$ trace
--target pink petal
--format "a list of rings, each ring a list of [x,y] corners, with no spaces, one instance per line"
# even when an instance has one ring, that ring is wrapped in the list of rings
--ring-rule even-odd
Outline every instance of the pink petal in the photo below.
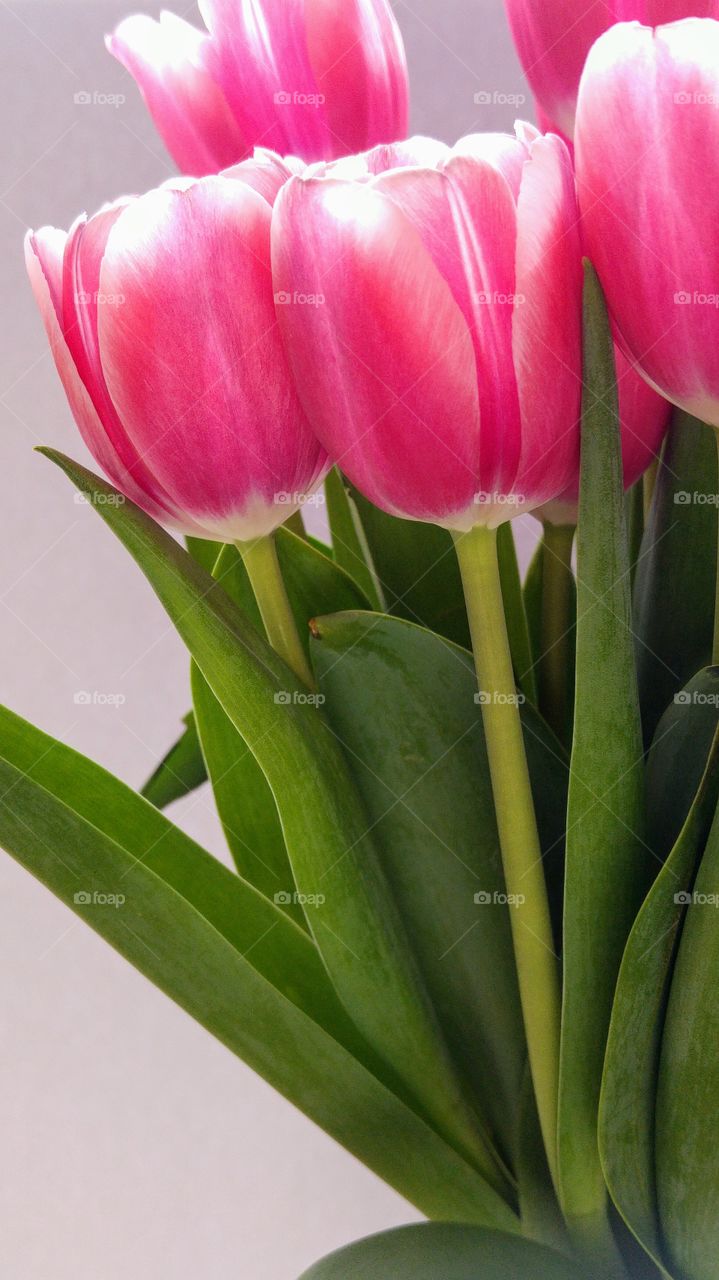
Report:
[[[158,190],[139,199],[123,212],[110,233],[101,269],[101,288],[105,293],[123,295],[123,306],[99,311],[99,336],[102,364],[111,397],[133,443],[178,508],[223,540],[257,537],[283,522],[296,504],[277,495],[304,493],[316,486],[325,466],[325,455],[306,422],[291,380],[276,321],[269,259],[271,211],[267,201],[244,183],[222,178],[206,178],[184,191]]]
[[[307,43],[310,61],[319,90],[325,95],[328,126],[334,138],[334,154],[357,152],[366,147],[369,141],[391,143],[407,134],[409,101],[407,70],[402,39],[388,0],[343,0],[342,5],[333,0],[306,0]]]
[[[600,276],[622,342],[647,377],[667,397],[698,416],[719,426],[719,252],[716,230],[719,220],[719,183],[715,180],[719,150],[719,23],[704,19],[692,19],[653,31],[633,24],[614,27],[593,47],[581,85],[577,125],[577,178],[586,244]]]
[[[534,506],[563,492],[578,470],[582,359],[582,270],[576,199],[571,162],[565,146],[557,137],[549,135],[533,141],[528,162],[524,166],[517,210],[517,305],[514,311],[513,347],[522,419],[522,451],[514,488]]]
[[[466,319],[412,222],[392,198],[370,186],[327,179],[292,180],[279,195],[273,221],[273,265],[276,284],[288,299],[323,295],[323,306],[288,304],[278,308],[283,334],[308,416],[326,448],[354,483],[380,507],[397,514],[451,524],[472,512],[479,462],[479,410],[474,352]]]
[[[219,170],[241,159],[249,150],[254,140],[253,135],[243,133],[220,88],[205,65],[206,34],[171,14],[163,13],[159,23],[140,15],[126,18],[107,41],[107,48],[128,70],[136,80],[162,139],[181,170],[197,176]]]

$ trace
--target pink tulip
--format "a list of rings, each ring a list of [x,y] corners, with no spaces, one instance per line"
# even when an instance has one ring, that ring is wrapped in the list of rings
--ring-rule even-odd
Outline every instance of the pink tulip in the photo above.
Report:
[[[590,54],[581,84],[577,122],[577,177],[587,250],[597,268],[622,345],[644,375],[663,395],[701,419],[719,426],[719,280],[716,249],[719,205],[719,21],[692,19],[655,30],[632,24],[617,26],[600,38]]]
[[[624,485],[627,490],[642,476],[649,466],[659,455],[669,424],[671,405],[650,387],[624,355],[619,347],[615,346],[616,371],[621,435]],[[540,514],[555,524],[576,524],[579,489],[579,473],[561,498],[547,504]]]
[[[303,404],[320,439],[348,476],[374,503],[393,514],[436,522],[460,531],[481,523],[492,527],[565,491],[577,467],[581,356],[581,269],[572,168],[564,143],[523,126],[516,138],[500,135],[468,136],[452,149],[422,138],[341,161],[291,180],[278,196],[273,223],[274,286],[293,297],[320,299],[319,305],[287,306],[278,312]]]
[[[690,16],[719,17],[719,0],[603,0],[599,3],[579,3],[575,0],[506,0],[509,19],[516,47],[526,75],[537,101],[542,126],[554,129],[572,138],[578,87],[585,60],[594,41],[615,23],[636,20],[648,25],[667,23]]]
[[[176,181],[137,199],[124,199],[76,222],[68,234],[49,227],[28,234],[25,245],[28,270],[68,400],[86,445],[112,482],[153,517],[184,532],[225,541],[253,539],[270,532],[287,518],[325,473],[326,456],[306,422],[291,379],[276,320],[270,268],[271,200],[292,170],[273,156],[259,156],[226,176]]]
[[[388,0],[225,0],[199,0],[207,30],[200,30],[172,14],[162,13],[159,22],[144,16],[127,17],[108,40],[108,48],[136,79],[162,139],[181,170],[194,175],[214,173],[249,155],[260,144],[281,154],[294,153],[309,161],[328,159],[407,136],[408,86],[403,43]]]

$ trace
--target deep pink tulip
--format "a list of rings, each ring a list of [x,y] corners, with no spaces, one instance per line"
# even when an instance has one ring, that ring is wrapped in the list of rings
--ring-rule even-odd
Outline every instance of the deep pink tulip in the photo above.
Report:
[[[719,21],[692,19],[654,30],[635,24],[617,25],[595,44],[588,60],[580,90],[576,138],[577,177],[586,247],[597,269],[622,344],[650,382],[669,399],[705,421],[719,426],[719,280],[717,249],[719,201]]]
[[[576,0],[506,0],[511,29],[522,65],[537,102],[543,127],[556,129],[568,137],[572,138],[578,87],[585,61],[593,42],[614,23],[636,20],[651,26],[692,16],[719,17],[719,0],[600,0],[594,4]]]
[[[326,455],[312,433],[297,398],[277,326],[270,267],[271,200],[291,171],[274,156],[261,156],[222,176],[193,181],[182,178],[138,198],[121,200],[75,222],[69,234],[49,227],[26,236],[27,267],[67,397],[86,445],[112,482],[156,519],[181,531],[224,541],[252,539],[268,533],[284,521],[318,483],[326,468]]]
[[[572,168],[564,143],[522,125],[517,138],[500,135],[469,136],[452,148],[423,138],[355,157],[291,180],[278,196],[273,223],[274,286],[299,302],[279,309],[281,324],[302,400],[319,438],[348,476],[374,503],[393,514],[436,522],[461,531],[479,523],[494,526],[565,491],[577,467],[581,356],[581,266]]]
[[[672,406],[652,389],[625,357],[619,347],[615,345],[615,353],[624,481],[625,489],[629,489],[639,479],[658,456],[669,425]],[[565,524],[576,524],[579,489],[579,474],[560,498],[548,504],[539,514],[554,523]]]
[[[336,157],[407,136],[408,82],[402,39],[388,0],[222,0],[199,0],[207,30],[200,30],[172,14],[163,13],[159,21],[143,16],[127,17],[107,41],[109,49],[135,77],[160,135],[181,170],[192,175],[215,173],[249,155],[259,145],[283,154],[295,153],[308,162]]]

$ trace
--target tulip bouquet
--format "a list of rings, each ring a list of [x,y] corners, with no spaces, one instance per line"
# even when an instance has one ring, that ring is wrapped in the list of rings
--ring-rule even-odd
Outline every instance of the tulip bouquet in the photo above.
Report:
[[[509,0],[510,20],[546,133],[521,122],[513,135],[471,133],[453,146],[407,135],[407,79],[401,40],[387,0],[203,0],[203,31],[175,17],[127,19],[107,44],[134,76],[182,176],[142,196],[118,199],[64,233],[50,227],[27,234],[27,268],[67,397],[84,440],[108,480],[45,448],[119,538],[154,589],[191,655],[191,706],[182,735],[140,793],[7,710],[0,711],[0,842],[142,972],[430,1219],[352,1246],[306,1273],[315,1280],[571,1280],[716,1280],[719,1251],[719,1163],[712,1123],[719,1107],[719,817],[719,629],[716,625],[718,391],[719,25],[709,0],[616,0],[575,17],[567,0]],[[168,804],[209,780],[236,870],[232,872],[164,816]],[[542,534],[528,572],[520,575],[511,520],[531,511]],[[308,534],[302,512],[325,495],[328,540]],[[110,894],[123,909],[95,909]]]

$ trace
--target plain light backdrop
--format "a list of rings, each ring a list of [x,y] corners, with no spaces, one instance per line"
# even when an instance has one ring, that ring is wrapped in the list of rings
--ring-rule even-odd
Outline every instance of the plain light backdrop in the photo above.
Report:
[[[417,1213],[262,1082],[0,851],[0,1276],[8,1280],[294,1280],[314,1259],[351,1239],[417,1218]],[[174,172],[131,80],[104,50],[103,35],[133,8],[133,0],[0,0],[0,67],[4,112],[0,144],[0,531],[0,699],[15,710],[139,787],[176,735],[189,702],[187,656],[138,570],[89,507],[76,504],[71,486],[32,446],[45,442],[89,462],[65,403],[24,273],[21,242],[26,227],[52,223],[65,228],[82,208],[90,212],[109,198],[152,186]],[[413,96],[413,129],[451,140],[472,129],[511,128],[514,116],[531,114],[531,104],[511,106],[512,95],[526,94],[500,0],[396,0],[396,12],[407,46]],[[222,858],[222,840],[206,787],[171,810],[173,819]],[[76,704],[79,691],[122,695],[120,707]],[[120,106],[81,105],[74,96],[125,94]],[[175,11],[196,21],[195,3],[181,2]],[[161,4],[140,0],[138,8],[157,15]]]

